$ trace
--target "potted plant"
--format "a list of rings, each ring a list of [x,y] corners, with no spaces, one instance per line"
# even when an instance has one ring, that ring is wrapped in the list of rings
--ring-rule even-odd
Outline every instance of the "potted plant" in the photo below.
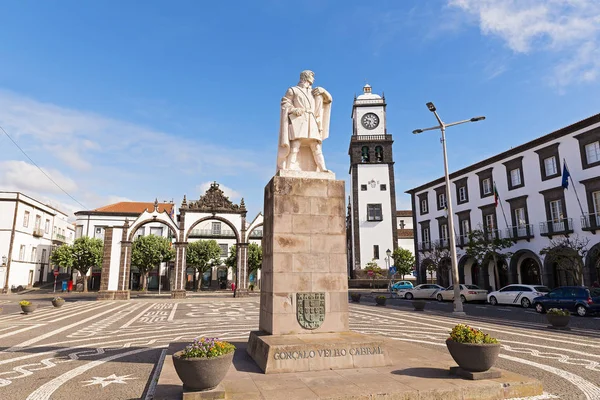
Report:
[[[221,341],[216,338],[200,338],[196,339],[183,350],[173,354],[173,363],[176,371],[183,384],[185,389],[194,391],[209,390],[217,386],[223,379],[232,363],[235,347],[230,343],[225,341]]]
[[[33,312],[36,308],[36,306],[32,303],[31,302],[26,300],[23,300],[19,302],[19,304],[24,314],[28,314]]]
[[[380,306],[385,306],[386,304],[386,297],[382,295],[380,295],[375,298],[376,302],[376,304]]]
[[[360,302],[361,294],[362,293],[351,293],[350,295],[352,302],[358,303]]]
[[[65,302],[65,300],[59,296],[57,296],[52,299],[52,303],[54,307],[59,308],[63,306]]]
[[[496,363],[500,349],[500,344],[498,340],[479,330],[463,324],[458,324],[452,330],[449,337],[446,341],[447,348],[452,357],[461,369],[471,372],[483,372],[488,370]]]
[[[413,300],[412,303],[413,306],[415,311],[424,311],[424,309],[426,305],[426,301],[424,300]]]
[[[553,327],[560,328],[565,328],[569,324],[571,316],[569,311],[565,309],[554,308],[550,308],[547,312],[547,317],[548,321]]]

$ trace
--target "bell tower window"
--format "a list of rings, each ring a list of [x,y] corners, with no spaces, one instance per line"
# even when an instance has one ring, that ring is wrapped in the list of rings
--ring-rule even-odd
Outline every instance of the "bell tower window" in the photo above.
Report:
[[[377,162],[382,162],[383,160],[383,150],[382,146],[376,146],[375,149],[375,157]]]
[[[364,162],[370,162],[369,149],[369,147],[367,146],[363,146],[361,150],[361,161]]]

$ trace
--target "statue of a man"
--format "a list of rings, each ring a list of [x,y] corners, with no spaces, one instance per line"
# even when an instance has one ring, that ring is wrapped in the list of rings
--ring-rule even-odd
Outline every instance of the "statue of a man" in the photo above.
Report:
[[[300,81],[297,86],[291,87],[286,91],[281,103],[281,112],[277,166],[277,170],[302,170],[299,159],[300,147],[305,146],[310,147],[316,166],[316,171],[323,172],[327,171],[322,151],[322,141],[329,136],[330,113],[331,109],[332,97],[326,90],[321,87],[311,88],[314,81],[314,73],[308,69],[300,73]]]

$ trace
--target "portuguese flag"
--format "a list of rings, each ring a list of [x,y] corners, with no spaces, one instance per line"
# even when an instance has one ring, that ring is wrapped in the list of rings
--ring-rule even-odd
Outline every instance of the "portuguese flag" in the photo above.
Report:
[[[499,199],[499,195],[494,181],[493,191],[494,189],[494,195],[495,207],[499,206],[498,205]]]

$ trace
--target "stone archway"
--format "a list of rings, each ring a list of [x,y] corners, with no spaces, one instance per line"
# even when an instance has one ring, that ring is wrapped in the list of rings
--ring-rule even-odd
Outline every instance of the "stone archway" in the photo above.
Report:
[[[451,276],[451,260],[448,258],[443,258],[440,262],[437,269],[438,275],[438,284],[444,287],[450,286],[451,279],[450,274]]]
[[[435,263],[429,258],[425,258],[421,263],[421,269],[422,275],[426,276],[426,278],[425,283],[434,282],[434,278],[433,274],[436,273],[437,276],[437,268],[435,268]]]
[[[593,285],[595,282],[600,284],[600,242],[590,248],[586,256],[585,262],[584,273],[584,283],[589,286]]]
[[[512,283],[518,283],[536,285],[540,285],[544,283],[542,280],[542,272],[541,268],[542,264],[538,256],[530,250],[526,249],[520,249],[511,256],[509,264],[509,269]]]
[[[464,254],[458,262],[459,268],[460,283],[471,284],[478,284],[476,280],[473,280],[473,275],[475,272],[477,280],[478,268],[479,268],[477,261],[472,257]]]
[[[583,283],[583,261],[576,251],[565,247],[555,247],[547,253],[544,259],[544,274],[546,277],[546,285],[552,288],[562,286],[581,286]],[[572,252],[572,257],[578,259],[581,264],[579,271],[559,265],[559,259],[565,260],[565,251],[567,255]]]

